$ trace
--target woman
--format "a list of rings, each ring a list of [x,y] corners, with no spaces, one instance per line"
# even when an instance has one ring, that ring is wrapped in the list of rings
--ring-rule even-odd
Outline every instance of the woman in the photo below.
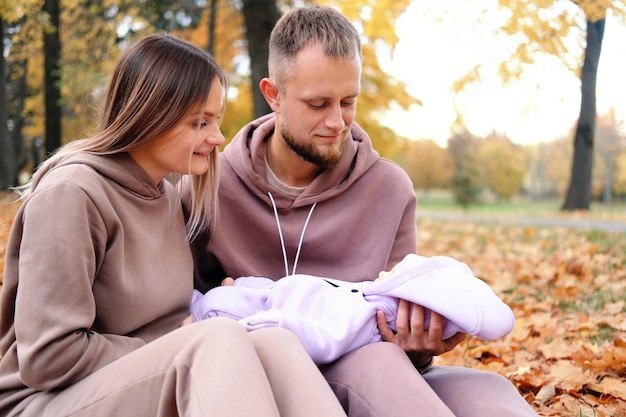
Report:
[[[277,330],[248,333],[232,319],[217,319],[181,326],[189,311],[193,288],[193,264],[188,241],[216,224],[217,148],[224,140],[219,128],[227,77],[206,52],[168,35],[150,35],[131,46],[119,61],[107,90],[99,132],[95,136],[66,145],[44,163],[23,191],[22,203],[9,238],[0,308],[0,415],[7,416],[222,416],[294,416],[345,415],[323,378],[293,334]],[[165,177],[169,174],[188,175],[193,188],[189,212],[183,215],[178,191]]]

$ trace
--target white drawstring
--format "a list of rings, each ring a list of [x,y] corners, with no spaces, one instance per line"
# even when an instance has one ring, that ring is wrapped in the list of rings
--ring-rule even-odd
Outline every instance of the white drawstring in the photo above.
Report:
[[[280,238],[283,257],[285,269],[285,276],[289,276],[288,263],[286,248],[278,214],[277,207],[274,200],[272,193],[268,192],[269,197],[271,201]],[[317,202],[315,202],[311,207],[308,214],[302,230],[297,250],[291,275],[295,274],[301,249],[303,242],[304,235],[309,221]]]

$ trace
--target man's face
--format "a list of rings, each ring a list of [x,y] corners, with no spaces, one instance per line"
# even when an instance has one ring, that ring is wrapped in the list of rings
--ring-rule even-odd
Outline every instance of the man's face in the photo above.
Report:
[[[361,62],[358,56],[349,60],[327,57],[318,46],[309,46],[298,53],[290,76],[282,85],[280,96],[280,108],[277,114],[277,129],[289,147],[305,160],[322,168],[333,167],[339,160],[347,143],[350,129],[355,117],[357,97],[360,91]]]

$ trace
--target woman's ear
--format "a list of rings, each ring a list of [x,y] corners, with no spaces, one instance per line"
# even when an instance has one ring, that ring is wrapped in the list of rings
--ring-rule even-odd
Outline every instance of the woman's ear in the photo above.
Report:
[[[275,81],[269,78],[263,78],[260,82],[259,86],[261,91],[263,95],[273,112],[279,113],[280,109],[280,95]]]

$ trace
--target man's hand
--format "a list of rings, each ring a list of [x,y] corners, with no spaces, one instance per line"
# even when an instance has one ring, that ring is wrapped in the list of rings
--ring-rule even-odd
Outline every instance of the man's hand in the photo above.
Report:
[[[430,362],[433,356],[437,356],[449,351],[465,339],[466,333],[457,333],[446,340],[442,340],[444,317],[435,312],[430,311],[430,323],[428,329],[424,329],[424,307],[400,299],[396,321],[396,334],[388,325],[384,312],[377,311],[377,322],[380,333],[383,340],[397,344],[406,352],[416,368],[423,368]]]

